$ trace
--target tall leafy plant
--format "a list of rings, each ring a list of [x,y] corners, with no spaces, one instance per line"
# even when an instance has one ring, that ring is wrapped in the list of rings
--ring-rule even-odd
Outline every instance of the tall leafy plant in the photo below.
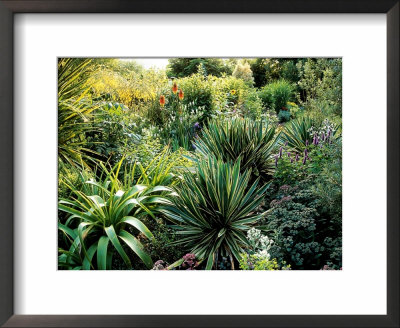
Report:
[[[207,269],[211,269],[218,260],[218,256],[229,256],[234,268],[234,257],[239,261],[244,247],[249,246],[246,237],[247,230],[264,215],[256,212],[257,208],[263,200],[263,196],[269,185],[259,186],[259,179],[250,185],[250,171],[241,172],[240,160],[233,164],[210,158],[197,163],[197,175],[186,171],[183,181],[177,190],[179,197],[174,198],[174,206],[167,206],[162,211],[175,225],[176,233],[183,238],[177,241],[201,259],[207,259]]]
[[[106,176],[102,181],[88,180],[80,190],[73,186],[69,186],[75,197],[68,199],[60,199],[58,209],[71,215],[64,224],[59,221],[59,229],[71,243],[69,250],[61,252],[61,262],[64,266],[69,263],[81,263],[81,269],[110,269],[113,254],[117,252],[128,268],[132,268],[132,261],[125,249],[127,248],[134,252],[145,264],[150,269],[153,264],[151,258],[144,252],[143,247],[139,240],[134,236],[133,231],[138,231],[148,238],[153,239],[153,235],[141,220],[147,216],[155,217],[158,207],[170,203],[166,198],[158,195],[159,192],[172,192],[169,188],[162,186],[151,187],[146,185],[135,185],[125,190],[121,189],[122,184],[118,179],[118,174],[121,167],[122,161],[110,172],[103,166]],[[81,262],[77,259],[80,255]],[[98,255],[94,260],[94,254]]]

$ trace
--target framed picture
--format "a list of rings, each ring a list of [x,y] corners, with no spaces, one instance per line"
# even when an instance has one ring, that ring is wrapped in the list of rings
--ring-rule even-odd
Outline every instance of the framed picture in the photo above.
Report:
[[[399,290],[398,286],[399,216],[399,1],[313,1],[304,3],[288,1],[192,3],[91,1],[0,1],[1,119],[1,202],[3,210],[0,221],[1,282],[0,323],[6,327],[44,326],[101,327],[109,326],[256,327],[399,327]]]

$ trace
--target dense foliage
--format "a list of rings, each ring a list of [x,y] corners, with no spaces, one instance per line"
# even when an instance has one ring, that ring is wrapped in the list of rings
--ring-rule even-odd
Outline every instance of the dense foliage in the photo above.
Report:
[[[58,228],[59,268],[71,270],[118,270],[122,269],[185,270],[255,270],[342,269],[342,59],[286,58],[171,58],[164,69],[153,68],[147,69],[134,60],[61,58],[58,62],[58,131],[59,195]]]

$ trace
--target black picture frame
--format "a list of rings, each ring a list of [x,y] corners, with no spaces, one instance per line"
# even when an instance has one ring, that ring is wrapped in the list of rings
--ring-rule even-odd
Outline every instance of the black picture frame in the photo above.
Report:
[[[399,151],[400,147],[399,125],[399,0],[213,0],[191,1],[180,0],[170,1],[162,0],[140,1],[108,0],[32,0],[28,1],[10,0],[0,0],[0,109],[1,113],[0,126],[0,214],[0,323],[6,327],[202,327],[399,327],[399,170]],[[14,193],[13,184],[14,168],[13,87],[13,22],[15,13],[385,13],[387,17],[387,315],[267,315],[236,316],[222,315],[169,316],[123,315],[114,316],[86,315],[14,315],[13,280],[13,221]]]

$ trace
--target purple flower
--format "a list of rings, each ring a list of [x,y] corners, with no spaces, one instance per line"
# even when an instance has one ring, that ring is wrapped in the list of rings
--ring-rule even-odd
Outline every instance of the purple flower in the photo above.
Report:
[[[293,158],[292,159],[291,157],[290,162],[293,163]]]
[[[299,155],[300,154],[296,153],[296,158],[295,156],[296,163],[299,159]]]
[[[183,258],[185,261],[194,260],[195,260],[196,256],[195,255],[191,253],[187,253],[187,254],[183,256]]]
[[[307,157],[305,156],[302,162],[303,165],[307,164],[306,163]]]
[[[278,165],[278,155],[275,155],[275,167],[279,166]]]
[[[313,142],[314,145],[318,145],[319,142],[318,137],[317,135],[314,135]]]
[[[291,156],[291,152],[288,152],[287,155],[290,159]]]
[[[326,134],[322,133],[322,141],[325,141],[325,135]]]
[[[306,146],[310,145],[309,144],[309,141],[307,139],[306,141]]]
[[[307,157],[308,157],[308,152],[307,147],[304,151],[304,156]]]
[[[329,129],[328,132],[327,138],[330,138],[331,134],[331,129]]]
[[[197,129],[200,127],[199,121],[198,123],[197,121],[194,125],[194,128]]]
[[[283,150],[282,145],[279,150],[279,158],[283,157],[282,156],[282,152]]]

